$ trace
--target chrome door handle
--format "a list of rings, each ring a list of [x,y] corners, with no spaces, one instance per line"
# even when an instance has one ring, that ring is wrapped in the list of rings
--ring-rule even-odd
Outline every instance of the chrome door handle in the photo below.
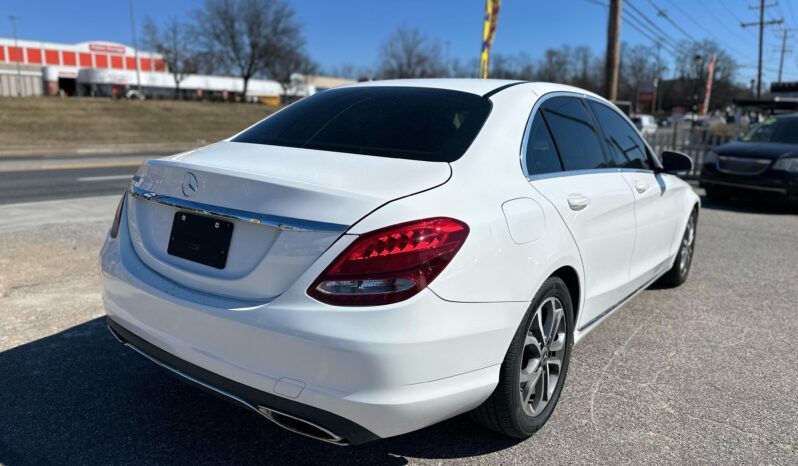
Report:
[[[647,183],[640,181],[636,182],[635,182],[634,186],[638,193],[642,194],[648,190],[649,186]]]
[[[575,211],[580,211],[587,207],[590,203],[590,198],[580,194],[575,193],[568,196],[567,199],[570,208]]]

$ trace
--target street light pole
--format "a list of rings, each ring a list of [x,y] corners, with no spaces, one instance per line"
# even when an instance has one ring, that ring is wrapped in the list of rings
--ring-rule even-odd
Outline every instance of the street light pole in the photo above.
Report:
[[[15,56],[17,75],[16,83],[17,85],[17,96],[20,97],[22,96],[21,78],[20,57],[21,50],[18,45],[16,22],[21,17],[15,16],[8,16],[12,24],[12,28],[14,40]]]
[[[136,31],[135,22],[134,7],[133,0],[129,0],[129,5],[131,25],[132,37],[135,59],[135,64],[137,84],[137,89],[141,94],[141,83],[140,74],[139,53],[136,38]]]

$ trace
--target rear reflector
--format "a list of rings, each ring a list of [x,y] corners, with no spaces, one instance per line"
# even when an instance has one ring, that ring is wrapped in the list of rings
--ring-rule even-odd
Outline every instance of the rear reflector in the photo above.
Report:
[[[345,306],[368,306],[389,304],[404,300],[418,293],[434,280],[452,259],[464,242],[469,232],[468,226],[462,222],[448,218],[432,218],[392,226],[362,235],[333,261],[307,291],[310,296],[324,303]]]

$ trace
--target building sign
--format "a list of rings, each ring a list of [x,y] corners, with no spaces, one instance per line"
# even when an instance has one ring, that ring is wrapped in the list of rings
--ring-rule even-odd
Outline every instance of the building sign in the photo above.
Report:
[[[641,90],[638,95],[638,102],[642,104],[651,104],[653,101],[654,96],[654,92],[652,91],[645,91]]]
[[[780,82],[772,83],[770,87],[772,93],[798,93],[798,80],[793,82]]]
[[[126,53],[126,49],[124,46],[118,45],[98,43],[90,43],[88,48],[92,51],[99,52],[111,53],[124,54]]]

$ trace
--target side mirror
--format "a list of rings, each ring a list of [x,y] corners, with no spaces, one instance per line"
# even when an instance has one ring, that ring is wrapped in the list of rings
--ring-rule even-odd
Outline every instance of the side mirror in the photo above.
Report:
[[[661,162],[663,167],[663,171],[670,174],[679,175],[685,175],[690,173],[693,168],[693,161],[691,157],[683,153],[672,151],[663,151],[661,155]]]

